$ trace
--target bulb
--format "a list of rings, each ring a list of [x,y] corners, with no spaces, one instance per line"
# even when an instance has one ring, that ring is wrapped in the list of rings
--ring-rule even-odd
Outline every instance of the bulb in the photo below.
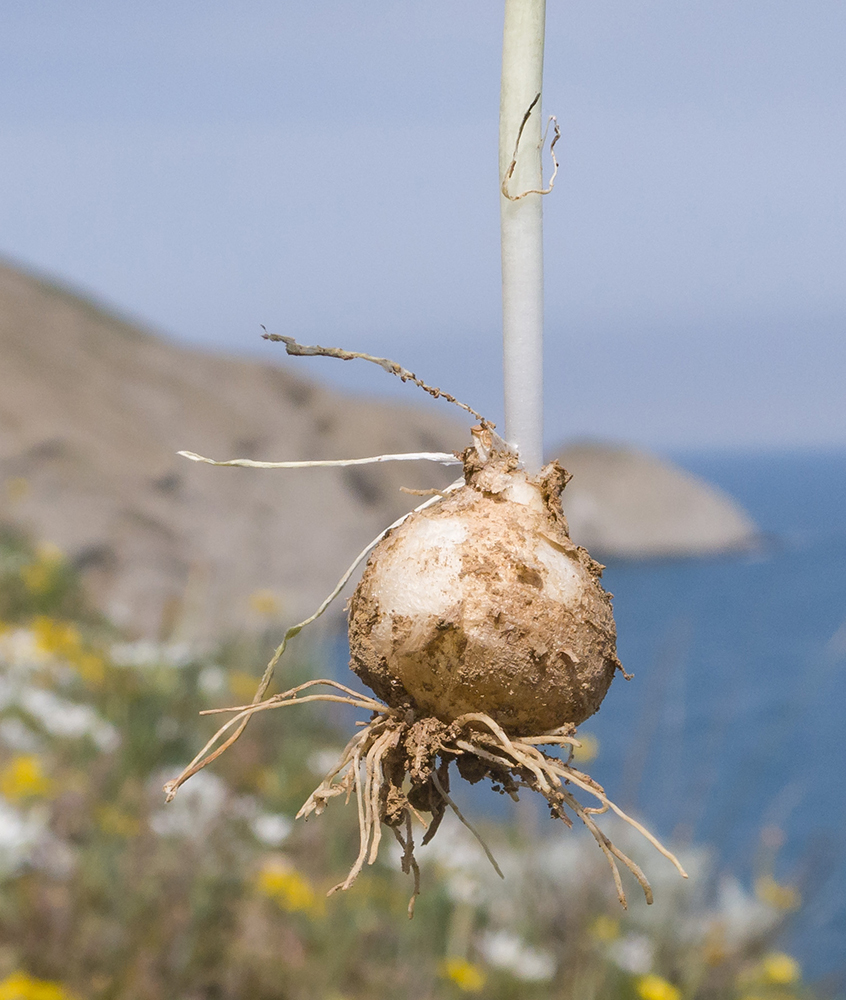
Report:
[[[465,451],[465,485],[436,504],[411,516],[375,548],[350,604],[349,632],[352,670],[387,704],[449,723],[468,713],[486,713],[510,734],[541,735],[569,723],[578,724],[597,711],[619,665],[615,650],[616,634],[610,598],[599,582],[602,567],[570,540],[559,498],[568,476],[555,462],[545,467],[537,477],[528,477],[511,453],[494,453],[480,460],[477,448]]]

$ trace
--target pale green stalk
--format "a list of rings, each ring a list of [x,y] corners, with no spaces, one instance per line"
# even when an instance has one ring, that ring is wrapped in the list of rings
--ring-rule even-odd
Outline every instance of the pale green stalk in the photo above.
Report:
[[[505,439],[516,447],[529,473],[537,472],[543,463],[543,263],[542,194],[530,193],[542,190],[541,157],[541,101],[545,16],[545,0],[505,0],[499,153],[500,178],[507,193],[501,193],[501,215],[505,413]],[[520,141],[513,172],[509,175],[519,133]],[[528,120],[525,115],[535,101]]]

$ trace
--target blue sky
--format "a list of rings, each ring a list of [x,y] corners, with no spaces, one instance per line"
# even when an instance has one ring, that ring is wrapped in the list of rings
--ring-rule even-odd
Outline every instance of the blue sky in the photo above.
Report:
[[[5,0],[0,46],[0,253],[67,280],[175,339],[276,358],[280,348],[259,341],[259,324],[301,339],[388,354],[497,419],[501,413],[499,260],[496,140],[502,8],[489,0],[351,0],[114,3]],[[555,192],[545,202],[547,312],[546,429],[549,443],[575,436],[614,438],[659,448],[846,446],[846,74],[843,57],[846,5],[836,0],[549,0],[544,106],[562,121],[561,169]],[[358,391],[412,392],[364,366],[292,361],[299,369]]]

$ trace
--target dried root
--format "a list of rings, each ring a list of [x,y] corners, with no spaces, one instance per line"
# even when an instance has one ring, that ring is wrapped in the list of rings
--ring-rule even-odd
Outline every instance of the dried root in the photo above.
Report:
[[[363,353],[344,350],[339,348],[301,345],[293,337],[270,333],[264,327],[263,339],[284,343],[287,354],[291,356],[309,357],[314,356],[328,357],[343,360],[365,360],[376,364],[390,374],[397,376],[404,382],[412,382],[434,398],[442,398],[464,410],[489,427],[495,427],[475,410],[438,387],[430,386],[410,371],[392,360]]]
[[[580,746],[572,724],[552,733],[511,738],[489,715],[470,712],[449,725],[431,717],[417,718],[412,710],[397,710],[332,680],[314,680],[252,705],[214,711],[231,711],[235,713],[179,778],[166,788],[171,798],[182,781],[219,755],[232,737],[215,750],[211,749],[232,729],[242,728],[256,712],[317,701],[339,702],[372,712],[371,720],[348,741],[338,760],[298,812],[297,819],[321,814],[330,800],[340,795],[348,802],[355,793],[359,821],[360,851],[346,878],[329,891],[349,890],[366,864],[373,864],[378,856],[383,825],[389,827],[402,848],[402,870],[415,878],[408,912],[411,917],[420,887],[420,871],[415,857],[412,824],[415,819],[426,827],[421,843],[431,841],[448,807],[476,837],[500,877],[504,877],[488,846],[458,808],[450,794],[450,764],[455,762],[460,775],[472,783],[488,777],[497,789],[516,798],[519,788],[528,788],[544,796],[554,817],[572,827],[568,809],[585,824],[609,862],[621,905],[628,906],[618,863],[622,862],[639,882],[648,904],[653,902],[651,887],[640,867],[612,843],[596,824],[594,817],[611,810],[636,829],[687,878],[679,860],[639,823],[608,799],[601,785],[571,764],[572,748]],[[600,805],[584,806],[574,797],[573,788],[589,793]],[[539,747],[556,746],[568,751],[566,760],[548,753]],[[338,693],[307,693],[317,686],[328,686]]]
[[[555,153],[555,147],[561,136],[560,128],[556,116],[550,116],[541,143],[541,148],[545,145],[550,126],[553,126],[554,132],[549,149],[554,168],[547,187],[542,189],[530,189],[515,195],[510,192],[509,185],[516,168],[519,149],[525,127],[535,107],[540,100],[542,94],[538,93],[530,104],[523,117],[518,132],[512,159],[504,175],[501,185],[501,194],[513,203],[532,194],[546,195],[552,192],[559,168],[559,163]]]
[[[422,510],[436,502],[445,494],[460,487],[462,480],[457,481],[410,512],[400,517],[376,536],[357,556],[341,577],[333,590],[323,601],[312,615],[287,629],[269,662],[260,680],[251,705],[235,709],[239,714],[222,728],[195,757],[179,776],[163,785],[167,803],[172,801],[181,785],[193,775],[222,754],[240,737],[254,712],[264,708],[281,706],[286,698],[301,689],[316,684],[329,684],[347,692],[354,697],[350,703],[358,707],[380,709],[384,707],[381,703],[367,697],[358,695],[350,689],[330,681],[315,681],[269,699],[263,700],[274,674],[276,666],[286,650],[289,641],[320,618],[340,593],[356,569],[374,547],[392,530],[400,525],[414,513]],[[317,695],[307,700],[349,700],[333,696]],[[217,464],[221,464],[187,452],[195,460]],[[224,742],[217,745],[224,733],[229,733]]]

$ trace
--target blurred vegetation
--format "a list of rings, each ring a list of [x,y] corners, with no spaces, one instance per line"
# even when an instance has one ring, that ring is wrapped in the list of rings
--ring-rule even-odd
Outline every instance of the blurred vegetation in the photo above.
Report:
[[[464,827],[446,822],[432,845],[420,853],[424,887],[412,922],[405,917],[411,886],[388,851],[347,893],[325,895],[344,876],[358,851],[356,810],[335,800],[324,816],[307,824],[292,819],[347,740],[327,705],[259,716],[234,748],[186,784],[173,803],[165,807],[161,784],[176,774],[216,729],[217,720],[198,716],[201,709],[248,701],[272,645],[272,637],[241,639],[206,652],[175,645],[125,641],[90,607],[69,565],[55,548],[0,531],[0,1000],[211,1000],[215,998],[355,1000],[380,996],[448,999],[474,994],[501,1000],[618,998],[624,1000],[785,1000],[814,997],[795,959],[774,946],[780,927],[801,904],[797,890],[764,871],[755,894],[718,875],[705,849],[682,852],[692,880],[684,885],[665,861],[615,828],[613,838],[645,866],[656,888],[656,905],[620,910],[603,857],[590,839],[548,823],[541,836],[488,822],[484,832],[508,878],[501,883]],[[292,682],[313,675],[305,661],[286,668]]]

